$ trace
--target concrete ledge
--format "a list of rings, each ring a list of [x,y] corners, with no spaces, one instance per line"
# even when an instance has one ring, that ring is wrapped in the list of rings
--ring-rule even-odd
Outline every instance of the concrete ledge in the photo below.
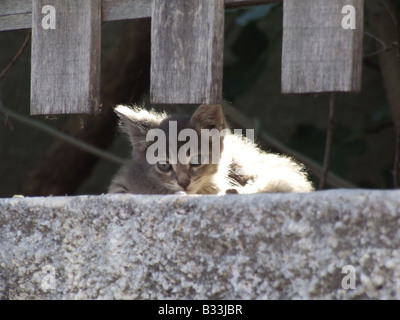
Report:
[[[10,199],[0,199],[0,298],[5,299],[212,299],[376,299],[400,299],[400,191],[335,190],[305,194],[269,194],[213,196],[153,196],[119,195]],[[344,265],[352,265],[355,269],[355,289],[343,290],[342,281],[346,274],[341,274]]]

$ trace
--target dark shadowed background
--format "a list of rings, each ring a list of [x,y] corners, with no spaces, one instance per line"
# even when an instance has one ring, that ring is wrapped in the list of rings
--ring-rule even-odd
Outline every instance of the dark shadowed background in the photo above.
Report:
[[[223,97],[234,108],[239,111],[258,128],[279,140],[282,145],[288,146],[322,164],[324,154],[329,102],[329,94],[303,95],[281,95],[280,82],[282,40],[282,4],[271,4],[245,9],[226,10]],[[94,194],[105,193],[112,177],[118,168],[117,164],[88,154],[30,126],[8,119],[5,114],[0,113],[0,197],[10,197],[16,194],[32,196]],[[369,55],[377,50],[374,39],[366,34],[364,38],[364,56],[362,78],[362,91],[357,94],[337,94],[336,126],[332,148],[331,171],[359,188],[393,188],[392,175],[395,145],[395,134],[388,101],[384,90],[378,55]],[[150,19],[120,22],[105,22],[102,26],[102,112],[97,115],[81,116],[31,117],[123,158],[129,155],[130,146],[127,140],[117,129],[117,120],[111,108],[117,104],[143,104],[150,107],[148,100],[150,61]],[[17,62],[0,82],[0,98],[6,108],[29,117],[30,97],[30,46],[28,46]],[[0,32],[0,71],[4,69],[16,54],[25,38],[27,30]],[[192,112],[195,106],[154,106],[174,112]],[[397,10],[392,11],[394,17],[400,17],[399,2],[395,1]],[[365,31],[371,33],[370,24],[366,13]],[[318,185],[318,177],[313,176],[314,181]],[[399,46],[393,46],[391,50],[398,50]],[[262,144],[263,148],[270,149],[268,145]]]

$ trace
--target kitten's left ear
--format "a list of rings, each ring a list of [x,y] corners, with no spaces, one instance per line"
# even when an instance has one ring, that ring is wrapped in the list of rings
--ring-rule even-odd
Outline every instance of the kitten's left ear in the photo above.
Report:
[[[148,131],[152,129],[158,128],[160,124],[166,117],[166,115],[148,111],[148,110],[138,108],[138,107],[131,108],[123,105],[118,105],[114,110],[116,114],[120,117],[122,125],[123,130],[128,134],[133,145],[138,147],[146,142],[146,136]]]
[[[226,124],[221,105],[201,105],[195,112],[192,117],[190,121],[193,126],[199,131],[202,129],[208,129],[210,130],[215,128],[219,130],[226,128]]]

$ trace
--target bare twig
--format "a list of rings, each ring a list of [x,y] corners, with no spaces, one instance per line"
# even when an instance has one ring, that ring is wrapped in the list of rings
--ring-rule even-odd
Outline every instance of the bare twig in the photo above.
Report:
[[[31,30],[29,30],[21,47],[17,53],[11,61],[0,74],[0,81],[3,79],[6,74],[16,62],[21,55],[28,44],[29,44],[31,35]]]
[[[41,122],[12,111],[4,107],[0,99],[0,112],[4,113],[8,117],[15,120],[32,127],[42,131],[50,135],[78,148],[98,157],[119,165],[123,165],[124,160],[116,156],[86,143],[80,140],[78,140],[47,125]]]
[[[364,32],[364,34],[372,38],[378,43],[380,44],[382,48],[370,53],[364,53],[364,57],[370,57],[381,54],[382,53],[391,50],[394,46],[398,46],[399,45],[397,41],[393,41],[390,45],[388,45],[379,38],[372,34],[368,32]]]
[[[322,176],[321,177],[319,187],[320,190],[324,189],[326,184],[327,175],[329,170],[331,154],[332,145],[333,141],[333,137],[335,122],[336,97],[335,93],[330,93],[329,112],[327,130],[327,135],[326,139],[324,159]]]
[[[281,142],[277,139],[266,132],[260,129],[259,136],[259,141],[281,152],[294,158],[305,165],[308,171],[315,175],[316,177],[321,178],[323,170],[320,164],[306,156],[288,147]],[[242,113],[232,107],[227,103],[223,102],[222,106],[225,114],[234,122],[240,126],[244,128],[252,128],[253,122],[249,119]],[[338,188],[356,188],[356,186],[342,178],[328,171],[326,180],[327,184],[333,187]]]

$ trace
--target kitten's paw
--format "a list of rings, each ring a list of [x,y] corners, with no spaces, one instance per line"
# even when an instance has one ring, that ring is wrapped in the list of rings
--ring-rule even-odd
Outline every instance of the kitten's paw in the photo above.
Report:
[[[174,195],[187,195],[187,193],[183,191],[179,191],[174,193],[176,194]]]
[[[239,194],[239,191],[237,189],[231,188],[233,189],[228,189],[224,192],[227,194]]]

